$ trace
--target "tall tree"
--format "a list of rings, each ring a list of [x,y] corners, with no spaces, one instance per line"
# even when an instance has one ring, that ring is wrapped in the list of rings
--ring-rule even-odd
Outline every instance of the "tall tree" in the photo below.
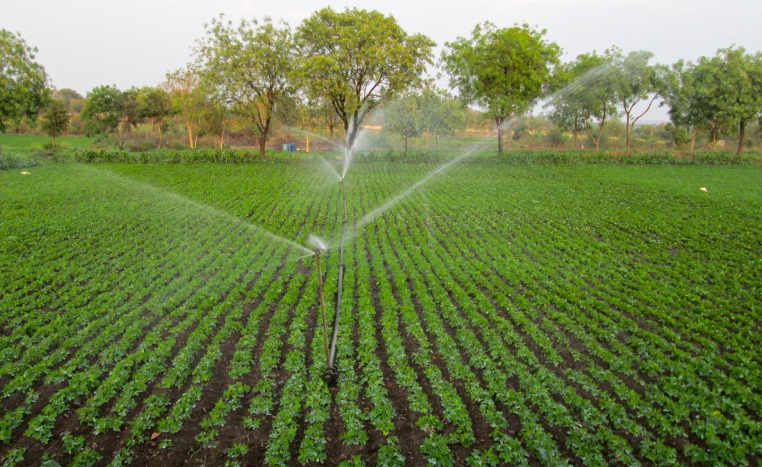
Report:
[[[697,110],[714,130],[725,125],[734,125],[738,130],[738,143],[736,154],[740,157],[743,153],[747,124],[760,118],[762,114],[762,53],[750,54],[743,48],[729,47],[718,51],[716,56],[711,58],[701,57],[691,71],[695,103]]]
[[[213,95],[227,103],[233,113],[245,118],[253,125],[260,149],[260,156],[264,157],[266,144],[278,99],[290,90],[293,83],[292,75],[295,59],[295,50],[290,28],[285,22],[275,26],[269,17],[260,22],[243,20],[237,27],[220,17],[206,27],[207,35],[195,52],[203,65],[206,79],[211,83],[210,89]]]
[[[569,125],[577,125],[581,122],[584,130],[593,142],[597,154],[600,150],[600,145],[604,131],[610,120],[616,117],[617,109],[616,81],[609,51],[605,52],[604,56],[598,55],[595,51],[590,54],[580,54],[566,69],[566,83],[551,96],[551,101],[556,108],[560,110],[563,119],[567,119]]]
[[[450,85],[458,89],[462,98],[467,102],[482,107],[494,121],[498,131],[498,153],[503,153],[505,136],[511,118],[528,110],[544,92],[551,78],[554,68],[558,63],[561,49],[556,43],[545,40],[546,30],[539,31],[525,24],[507,28],[499,28],[490,21],[475,26],[470,38],[459,37],[455,42],[445,44],[446,48],[442,55],[442,62],[450,78]]]
[[[314,13],[297,28],[296,39],[301,53],[300,72],[303,82],[313,97],[323,96],[327,98],[344,126],[348,149],[353,147],[361,124],[370,111],[404,91],[421,83],[427,65],[432,63],[432,49],[435,44],[426,36],[419,34],[409,35],[400,27],[395,18],[378,12],[356,9],[346,9],[342,12],[337,12],[328,7]]]
[[[63,100],[55,99],[52,98],[43,116],[42,123],[42,127],[46,134],[52,137],[53,148],[56,149],[56,138],[65,132],[69,124],[70,116],[68,106]]]
[[[23,118],[34,119],[40,111],[46,107],[50,93],[48,87],[48,77],[43,67],[35,61],[37,49],[27,45],[22,36],[0,28],[0,131],[5,131],[8,122],[13,122],[18,126]]]
[[[642,51],[631,52],[624,57],[618,48],[611,48],[609,57],[612,61],[616,83],[616,97],[625,118],[625,154],[630,155],[634,128],[637,123],[651,108],[658,95],[660,87],[655,67],[648,63],[653,56],[652,52]],[[646,106],[639,114],[636,110],[640,103]]]
[[[660,94],[663,100],[661,104],[669,107],[668,114],[675,130],[669,129],[673,134],[680,135],[681,129],[690,133],[690,151],[694,151],[699,127],[704,124],[704,117],[697,105],[696,92],[692,70],[693,65],[681,60],[668,67],[663,65],[658,68],[658,73],[663,86]]]
[[[103,85],[94,88],[86,94],[86,99],[81,116],[84,123],[85,134],[89,136],[104,133],[113,133],[117,131],[119,125],[122,120],[122,112],[121,103],[122,93],[114,86]]]
[[[170,93],[171,113],[178,115],[185,127],[188,139],[188,146],[192,149],[196,147],[197,137],[194,133],[198,128],[206,105],[206,94],[201,84],[201,79],[198,71],[192,64],[185,67],[167,73],[161,87]]]

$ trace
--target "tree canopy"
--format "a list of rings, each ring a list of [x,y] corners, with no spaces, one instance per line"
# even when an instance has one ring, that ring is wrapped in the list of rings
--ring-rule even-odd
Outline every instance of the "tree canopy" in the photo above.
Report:
[[[393,17],[374,10],[348,8],[338,11],[328,7],[314,12],[295,29],[266,17],[233,24],[221,15],[205,26],[205,35],[196,44],[193,60],[187,67],[167,74],[167,80],[157,86],[133,87],[122,92],[114,86],[97,86],[84,98],[72,89],[51,89],[45,70],[36,60],[37,49],[29,46],[20,35],[0,28],[0,132],[15,124],[16,131],[26,130],[39,115],[45,125],[50,124],[51,96],[64,102],[72,119],[71,129],[89,134],[118,132],[121,145],[123,133],[150,121],[152,134],[158,127],[160,147],[167,117],[172,116],[187,130],[188,146],[194,149],[201,135],[216,135],[221,148],[226,136],[256,138],[262,156],[274,130],[277,137],[298,126],[307,133],[325,130],[333,141],[334,131],[344,126],[347,149],[354,147],[361,125],[374,110],[388,104],[387,130],[408,138],[423,134],[439,137],[453,132],[465,115],[465,127],[477,115],[479,132],[496,125],[499,153],[504,152],[507,142],[546,133],[546,128],[523,131],[518,118],[531,112],[540,99],[546,99],[545,115],[555,126],[555,141],[563,141],[569,131],[577,148],[578,136],[585,133],[598,153],[605,138],[624,141],[622,149],[629,155],[635,138],[650,145],[654,138],[635,127],[659,97],[667,107],[672,125],[661,133],[680,147],[710,138],[716,149],[737,135],[737,156],[760,140],[762,128],[762,52],[748,52],[742,47],[731,46],[717,51],[716,55],[667,65],[651,64],[653,53],[645,51],[624,52],[614,45],[602,53],[584,53],[567,63],[560,63],[561,46],[546,38],[546,31],[522,23],[502,28],[489,21],[475,25],[471,34],[446,43],[437,65],[447,74],[454,97],[436,88],[428,74],[435,43],[423,34],[408,34]]]
[[[739,157],[743,151],[746,127],[749,122],[759,118],[762,113],[762,53],[748,54],[744,48],[729,47],[718,51],[717,55],[711,58],[702,57],[693,68],[692,73],[694,107],[707,123],[716,128],[724,126],[736,126],[738,130],[738,145],[736,153]]]
[[[593,142],[596,154],[599,150],[604,130],[611,119],[617,116],[617,77],[611,60],[616,53],[608,49],[603,56],[594,51],[589,54],[581,54],[574,61],[563,66],[563,71],[554,82],[556,89],[549,102],[554,108],[551,119],[557,123],[559,122],[566,128],[576,132],[581,126]]]
[[[37,49],[27,45],[22,36],[0,28],[0,131],[4,131],[8,122],[13,122],[18,124],[24,117],[34,119],[40,111],[46,107],[50,93],[48,86],[48,78],[44,67],[35,61]]]
[[[93,88],[86,96],[86,101],[82,111],[81,117],[84,123],[84,130],[86,135],[90,136],[103,133],[112,133],[116,131],[122,119],[122,110],[121,106],[122,94],[120,90],[114,85],[109,86],[105,85]]]
[[[617,47],[612,52],[611,56],[614,73],[616,99],[625,117],[625,154],[629,154],[631,149],[634,128],[637,123],[650,109],[653,103],[657,98],[661,87],[655,67],[649,64],[653,54],[647,51],[639,51],[631,52],[625,56]],[[641,102],[646,107],[640,111],[636,110]]]
[[[347,138],[347,146],[352,149],[359,128],[370,111],[405,90],[420,84],[427,65],[432,63],[432,49],[435,44],[426,36],[419,34],[409,35],[400,27],[395,18],[378,12],[353,8],[338,12],[329,7],[315,12],[297,28],[296,39],[301,55],[299,68],[302,81],[312,96],[323,96],[329,99],[333,108],[343,123]]]
[[[461,37],[450,43],[446,43],[446,48],[442,55],[442,63],[450,78],[450,85],[459,90],[461,96],[466,102],[483,108],[493,118],[498,129],[498,152],[502,154],[505,131],[511,117],[527,111],[545,91],[561,53],[560,45],[545,39],[546,30],[539,31],[525,24],[507,28],[499,28],[490,21],[475,26],[470,38]]]
[[[194,133],[199,126],[206,104],[206,95],[200,83],[200,75],[196,67],[191,64],[184,67],[167,73],[161,87],[169,93],[171,109],[171,113],[179,115],[186,130],[189,148],[196,148],[196,139]]]
[[[51,99],[42,120],[42,127],[44,132],[48,135],[52,137],[54,149],[56,146],[56,138],[65,132],[69,124],[70,120],[69,107],[65,101],[58,99]]]
[[[295,50],[290,27],[285,23],[276,26],[269,17],[260,22],[243,20],[237,27],[220,17],[207,26],[207,36],[197,49],[197,56],[203,65],[204,77],[209,84],[209,90],[212,96],[226,103],[233,113],[245,118],[253,125],[259,144],[261,157],[264,153],[277,100],[293,86],[292,72],[295,60]]]
[[[738,145],[735,153],[739,156],[743,153],[747,124],[762,117],[762,53],[750,54],[742,48],[731,47],[718,50],[714,57],[702,57],[695,63],[680,60],[670,67],[663,66],[659,67],[660,77],[664,85],[661,96],[669,107],[670,120],[678,128],[684,128],[691,133],[692,148],[695,143],[698,130],[703,128],[708,130],[715,143],[720,132],[738,130]]]

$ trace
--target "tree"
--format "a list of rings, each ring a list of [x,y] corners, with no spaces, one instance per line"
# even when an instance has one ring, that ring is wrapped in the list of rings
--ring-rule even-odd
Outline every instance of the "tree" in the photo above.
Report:
[[[307,101],[315,106],[311,108],[315,115],[315,119],[322,123],[328,130],[330,139],[334,138],[336,130],[341,122],[337,113],[334,109],[332,104],[329,98],[325,96],[320,96],[315,99],[311,99]]]
[[[299,69],[302,81],[312,97],[325,96],[344,125],[348,150],[352,149],[362,123],[369,112],[408,89],[420,85],[427,64],[432,64],[432,49],[435,44],[427,37],[420,34],[408,35],[392,16],[386,16],[376,11],[348,9],[338,13],[329,7],[318,11],[304,21],[297,30],[296,39],[301,55]]]
[[[42,120],[42,127],[44,132],[48,135],[52,137],[53,148],[56,148],[56,137],[62,134],[66,131],[70,120],[70,116],[67,104],[63,101],[58,99],[52,99],[50,102]]]
[[[200,44],[196,52],[199,59],[202,63],[206,78],[209,82],[212,95],[225,102],[230,106],[231,112],[244,118],[253,124],[260,150],[260,156],[264,157],[266,144],[276,104],[281,96],[289,92],[293,83],[292,75],[295,59],[295,51],[291,30],[285,22],[277,26],[267,17],[261,23],[254,20],[250,23],[244,20],[235,28],[230,21],[226,22],[220,17],[207,26],[207,37]]]
[[[23,118],[34,119],[42,109],[46,107],[50,93],[48,87],[48,77],[43,67],[35,61],[36,48],[29,47],[20,35],[11,32],[0,28],[0,131],[5,131],[7,123],[11,121],[18,126]]]
[[[159,142],[159,147],[161,147],[163,138],[162,131],[162,125],[165,118],[171,114],[171,102],[169,94],[163,88],[146,86],[139,89],[137,93],[137,112],[138,118],[151,120],[151,132],[158,130]]]
[[[439,136],[452,134],[463,121],[463,107],[461,103],[444,91],[430,88],[426,88],[419,97],[419,105],[420,111],[423,121],[423,127],[435,136],[435,146],[438,150]]]
[[[193,65],[187,65],[186,67],[167,73],[161,87],[170,93],[171,112],[178,115],[186,129],[188,140],[188,146],[192,149],[196,147],[196,138],[193,130],[198,128],[203,113],[206,106],[206,94],[200,83],[201,81],[198,70]]]
[[[419,104],[419,99],[414,94],[405,94],[390,102],[385,108],[385,117],[384,130],[402,136],[404,140],[404,152],[408,153],[408,142],[410,137],[420,136],[423,129],[423,120]]]
[[[64,102],[70,112],[77,113],[81,112],[85,102],[85,98],[76,91],[69,88],[63,88],[57,90],[53,93],[53,97]]]
[[[585,130],[586,122],[584,108],[581,100],[575,90],[579,78],[574,75],[581,72],[576,62],[570,62],[559,65],[556,69],[551,84],[552,95],[544,107],[549,110],[546,117],[561,130],[571,132],[573,148],[577,149],[579,135]],[[563,135],[553,135],[556,139],[554,144],[559,145],[563,139]]]
[[[681,129],[687,130],[691,134],[690,151],[694,151],[698,126],[701,122],[700,116],[696,111],[692,88],[692,76],[690,72],[690,64],[680,60],[671,66],[660,65],[657,70],[663,85],[660,95],[663,100],[660,104],[669,106],[668,113],[673,127],[668,129],[668,137],[674,140],[671,135]]]
[[[546,32],[533,29],[526,24],[505,28],[497,28],[492,22],[486,22],[475,27],[470,38],[458,38],[455,42],[445,44],[446,48],[442,55],[442,63],[450,78],[450,86],[458,89],[465,102],[481,106],[494,121],[498,131],[498,154],[503,152],[506,129],[511,118],[528,110],[544,92],[551,78],[554,68],[558,63],[561,50],[558,44],[544,40]]]
[[[690,131],[684,127],[675,125],[672,123],[667,123],[664,127],[664,136],[667,140],[669,142],[678,148],[682,148],[689,143],[692,143],[691,150],[693,150],[693,144],[695,141]]]
[[[81,117],[84,123],[86,136],[105,133],[117,133],[121,144],[122,136],[125,132],[129,133],[139,123],[138,108],[138,88],[133,88],[121,92],[115,85],[109,86],[104,85],[95,88],[87,94]]]
[[[219,135],[219,148],[222,149],[224,145],[225,135],[225,123],[229,113],[229,109],[224,103],[217,100],[212,100],[206,99],[201,111],[198,116],[199,118],[198,135],[204,135],[209,134],[214,136]],[[244,123],[245,128],[250,133],[251,124]]]
[[[657,77],[656,69],[648,63],[653,56],[651,52],[644,51],[632,52],[624,57],[618,48],[612,48],[609,55],[614,69],[613,78],[616,82],[615,89],[616,97],[625,117],[625,155],[630,153],[634,128],[637,123],[650,109],[657,97],[660,87]],[[646,108],[639,114],[635,114],[635,107],[641,103],[647,103]]]
[[[616,117],[617,96],[615,92],[617,88],[610,57],[611,53],[607,50],[604,57],[599,55],[594,51],[590,54],[580,54],[575,61],[565,66],[565,84],[551,96],[551,102],[559,113],[559,117],[551,117],[556,122],[565,122],[576,129],[580,123],[594,144],[596,153],[600,152],[600,144],[606,126],[612,118]]]
[[[113,133],[117,131],[119,125],[122,120],[122,110],[121,105],[122,93],[114,86],[103,85],[92,89],[86,96],[85,104],[83,108],[81,117],[84,123],[84,130],[86,135],[91,136],[103,133]]]
[[[140,122],[138,97],[139,93],[139,88],[133,87],[120,93],[117,104],[121,119],[121,124],[119,127],[119,135],[121,139],[122,133],[130,133],[133,128],[137,128],[138,123]]]
[[[715,136],[717,130],[726,124],[738,127],[738,143],[736,155],[740,157],[743,153],[745,138],[745,132],[747,124],[760,118],[762,111],[762,53],[748,54],[744,48],[730,47],[718,50],[716,57],[711,58],[701,57],[691,71],[692,77],[692,96],[694,100],[695,110],[712,129]]]

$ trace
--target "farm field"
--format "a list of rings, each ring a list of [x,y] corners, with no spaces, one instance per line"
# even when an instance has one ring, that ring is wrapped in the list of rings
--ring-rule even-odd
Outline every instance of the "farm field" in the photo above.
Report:
[[[759,464],[762,445],[762,167],[648,166],[464,163],[435,178],[352,235],[345,249],[346,268],[337,352],[338,385],[330,390],[321,378],[325,363],[315,260],[303,249],[311,233],[335,243],[342,232],[340,194],[334,175],[318,161],[269,161],[249,165],[51,164],[0,173],[0,460],[8,465],[38,465],[50,459],[62,465],[167,465],[402,464],[541,465]],[[436,164],[355,162],[346,178],[350,226],[430,173]],[[333,249],[324,255],[325,296],[332,305],[339,257]]]

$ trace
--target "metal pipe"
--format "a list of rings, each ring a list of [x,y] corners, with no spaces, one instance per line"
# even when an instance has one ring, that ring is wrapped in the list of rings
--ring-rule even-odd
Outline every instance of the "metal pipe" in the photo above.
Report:
[[[325,309],[325,304],[323,288],[323,284],[321,264],[320,257],[321,259],[320,250],[316,250],[316,256],[318,271],[319,293],[320,298],[322,315],[324,338],[324,343],[326,355],[326,361],[328,366],[332,366],[330,363],[331,359],[329,349],[327,327],[327,323]]]
[[[331,386],[335,385],[338,375],[338,370],[334,367],[336,352],[336,348],[341,310],[343,289],[343,281],[345,268],[344,259],[344,247],[348,215],[347,215],[346,192],[343,177],[341,180],[341,189],[343,209],[342,235],[339,250],[340,255],[339,270],[337,281],[336,309],[334,319],[332,337],[330,351],[327,351],[327,367],[323,375],[324,380]]]

